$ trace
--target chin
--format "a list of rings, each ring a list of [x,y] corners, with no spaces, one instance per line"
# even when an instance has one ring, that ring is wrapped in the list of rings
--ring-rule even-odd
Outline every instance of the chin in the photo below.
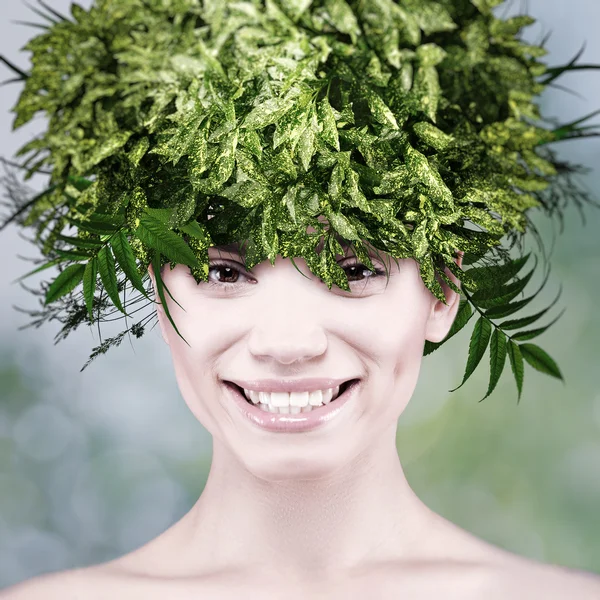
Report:
[[[326,449],[327,445],[321,445],[312,450],[296,446],[292,444],[284,449],[278,447],[270,452],[263,447],[256,447],[253,452],[244,452],[240,459],[247,471],[259,479],[270,482],[309,480],[317,480],[330,477],[350,464],[348,457],[348,452],[341,447],[338,439],[337,448]],[[332,436],[332,447],[334,441]]]

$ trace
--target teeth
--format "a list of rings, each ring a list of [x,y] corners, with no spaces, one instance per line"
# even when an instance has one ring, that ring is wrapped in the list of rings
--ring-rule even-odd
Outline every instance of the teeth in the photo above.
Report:
[[[338,397],[340,386],[333,388],[329,388],[325,390],[319,390],[312,392],[276,392],[272,393],[264,392],[258,392],[244,388],[244,392],[246,396],[253,404],[258,404],[261,409],[270,412],[286,413],[297,414],[301,412],[309,412],[313,407],[317,407],[328,403]]]

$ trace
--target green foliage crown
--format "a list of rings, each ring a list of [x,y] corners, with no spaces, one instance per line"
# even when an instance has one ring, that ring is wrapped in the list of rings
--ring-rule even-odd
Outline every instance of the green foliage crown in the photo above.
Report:
[[[15,108],[14,129],[25,125],[40,111],[48,117],[47,130],[18,150],[26,180],[38,172],[50,175],[47,189],[31,198],[14,175],[4,178],[12,213],[4,222],[32,228],[45,262],[24,278],[56,265],[61,273],[49,284],[42,283],[42,310],[31,312],[34,326],[55,318],[64,324],[58,340],[81,324],[98,324],[117,312],[127,321],[129,306],[149,297],[147,267],[152,263],[161,302],[166,308],[161,266],[187,264],[198,284],[208,281],[208,247],[246,241],[245,268],[278,257],[304,257],[311,272],[331,286],[349,290],[346,271],[336,263],[342,237],[366,268],[373,269],[364,241],[395,258],[415,258],[423,281],[434,296],[445,302],[443,283],[464,296],[450,333],[442,343],[425,342],[426,355],[459,332],[477,312],[462,386],[490,350],[489,396],[497,384],[508,355],[521,397],[524,360],[543,373],[563,378],[551,356],[530,341],[551,326],[522,330],[541,318],[550,307],[529,317],[501,321],[527,305],[541,291],[519,300],[536,267],[519,277],[530,255],[512,257],[510,252],[533,227],[527,211],[537,207],[560,219],[568,203],[593,202],[570,178],[581,168],[558,160],[548,143],[595,134],[581,124],[592,115],[568,124],[545,127],[534,98],[566,70],[598,67],[576,63],[550,68],[540,60],[546,49],[520,40],[521,30],[535,21],[526,15],[503,19],[495,17],[496,0],[97,0],[88,11],[73,3],[68,17],[39,1],[42,32],[24,47],[33,54],[30,73],[1,57],[25,86]],[[143,335],[146,323],[143,319],[95,348],[87,363],[121,342],[125,334]],[[445,267],[462,281],[459,290],[446,274]],[[465,253],[462,270],[456,263],[457,251]],[[135,295],[126,302],[127,284]],[[323,251],[315,249],[324,236]]]

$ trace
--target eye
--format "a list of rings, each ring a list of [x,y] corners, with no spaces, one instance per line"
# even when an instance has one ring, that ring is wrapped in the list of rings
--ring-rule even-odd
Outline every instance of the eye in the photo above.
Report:
[[[231,289],[236,288],[244,283],[239,281],[239,277],[248,279],[241,264],[228,261],[211,261],[209,265],[209,276],[208,285]],[[365,280],[377,279],[386,274],[383,269],[376,268],[372,271],[363,264],[354,259],[349,263],[339,265],[346,271],[349,283],[365,281]],[[212,271],[220,273],[220,279],[216,281],[211,280],[210,276]],[[239,268],[233,265],[239,264]]]

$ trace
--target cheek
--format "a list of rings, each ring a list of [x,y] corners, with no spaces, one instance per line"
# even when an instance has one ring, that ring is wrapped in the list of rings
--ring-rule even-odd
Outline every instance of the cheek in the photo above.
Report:
[[[404,361],[414,357],[421,358],[425,336],[426,316],[421,306],[414,302],[404,302],[392,311],[379,311],[376,324],[374,323],[371,329],[374,347],[382,359],[386,357],[394,362],[398,360]]]
[[[378,391],[378,397],[390,398],[388,417],[397,417],[403,410],[412,395],[417,383],[422,362],[422,357],[425,335],[426,314],[420,302],[406,302],[401,308],[386,312],[381,312],[378,321],[378,325],[372,329],[372,335],[370,343],[371,358],[376,366],[382,387]]]

